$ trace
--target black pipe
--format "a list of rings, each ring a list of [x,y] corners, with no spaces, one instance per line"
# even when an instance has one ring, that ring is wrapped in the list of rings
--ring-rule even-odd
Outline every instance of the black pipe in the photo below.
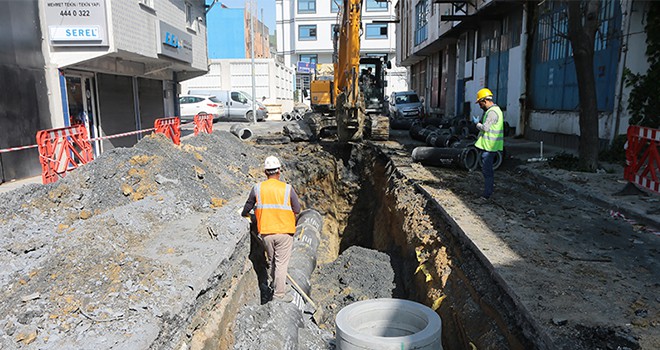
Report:
[[[412,157],[413,161],[432,166],[441,166],[450,163],[454,163],[467,170],[475,170],[479,164],[478,159],[478,151],[475,147],[457,148],[420,147],[416,147],[412,153]]]
[[[449,134],[443,134],[433,133],[429,135],[426,141],[429,146],[436,147],[449,147],[454,143],[459,141],[459,138],[453,135]]]
[[[309,209],[304,211],[299,214],[293,245],[291,259],[289,264],[288,273],[308,296],[311,289],[310,277],[316,266],[317,249],[320,243],[320,234],[323,224],[323,218],[317,211]]]

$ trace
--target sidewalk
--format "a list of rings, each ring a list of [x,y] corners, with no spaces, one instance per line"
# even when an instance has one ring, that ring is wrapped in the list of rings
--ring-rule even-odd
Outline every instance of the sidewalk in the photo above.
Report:
[[[647,230],[660,235],[660,195],[647,191],[632,195],[620,196],[613,195],[622,190],[628,182],[623,177],[623,165],[600,162],[606,172],[596,173],[589,173],[557,169],[549,166],[546,161],[533,161],[540,158],[540,143],[522,139],[507,139],[505,142],[507,150],[507,161],[513,161],[525,175],[532,176],[553,189],[570,192],[580,196],[600,206],[610,209],[611,215],[619,217],[623,215],[626,219],[631,219],[641,224],[648,225]],[[576,150],[569,150],[543,144],[543,158],[550,158],[562,152],[577,155]]]

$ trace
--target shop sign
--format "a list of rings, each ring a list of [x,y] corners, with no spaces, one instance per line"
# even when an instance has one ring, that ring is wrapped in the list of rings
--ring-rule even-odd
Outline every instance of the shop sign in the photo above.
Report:
[[[297,64],[297,71],[298,73],[309,74],[315,72],[315,64],[308,62],[298,61]]]
[[[159,39],[158,54],[159,54],[180,60],[185,62],[192,63],[192,35],[176,28],[160,20],[159,25]]]
[[[45,13],[46,23],[48,30],[49,41],[52,46],[108,46],[106,8],[106,0],[45,0]]]

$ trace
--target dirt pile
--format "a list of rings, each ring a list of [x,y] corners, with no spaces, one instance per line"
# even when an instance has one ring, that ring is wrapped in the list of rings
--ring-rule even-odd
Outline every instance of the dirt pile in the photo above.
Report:
[[[323,317],[320,321],[320,328],[334,331],[336,314],[344,307],[356,301],[377,298],[393,298],[395,287],[395,275],[390,258],[387,254],[358,246],[353,246],[344,251],[334,262],[317,267],[312,277],[312,298],[319,305],[323,305]]]
[[[8,349],[25,347],[47,349],[72,348],[137,348],[173,346],[196,312],[207,291],[229,281],[221,277],[243,267],[249,244],[247,224],[235,215],[242,202],[238,198],[248,191],[259,168],[260,159],[253,148],[246,146],[227,132],[217,132],[211,135],[201,135],[178,147],[162,136],[146,137],[133,148],[112,150],[53,184],[28,186],[0,196],[0,267],[0,283],[3,302],[0,306],[0,347]],[[230,260],[235,253],[240,264]]]
[[[294,350],[302,349],[309,350],[334,350],[334,338],[331,333],[320,329],[313,322],[309,314],[303,314],[293,303],[279,303],[271,302],[263,305],[249,305],[241,309],[237,316],[234,331],[235,342],[233,349]]]

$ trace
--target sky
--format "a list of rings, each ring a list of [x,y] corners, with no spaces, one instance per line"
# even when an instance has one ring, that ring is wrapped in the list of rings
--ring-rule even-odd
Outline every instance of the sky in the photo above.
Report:
[[[275,7],[275,0],[253,0],[255,5],[258,9],[257,13],[260,19],[262,13],[261,9],[263,9],[263,21],[268,28],[271,34],[274,34],[275,30],[275,18],[276,14]],[[249,0],[219,0],[211,11],[215,11],[217,6],[218,9],[222,4],[230,8],[245,8],[247,2],[249,5]],[[206,0],[206,4],[211,4],[214,0]]]

